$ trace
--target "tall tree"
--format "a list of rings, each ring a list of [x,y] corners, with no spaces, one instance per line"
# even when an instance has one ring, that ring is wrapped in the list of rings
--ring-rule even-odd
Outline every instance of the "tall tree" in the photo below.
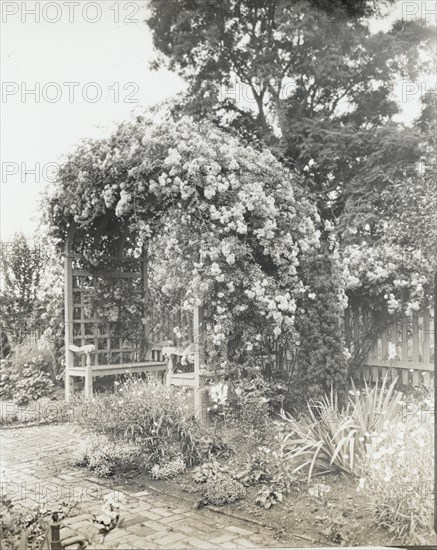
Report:
[[[409,216],[402,212],[410,188],[426,204],[434,194],[430,185],[426,193],[413,166],[425,158],[423,143],[431,141],[432,112],[424,110],[421,124],[405,126],[396,119],[401,110],[393,90],[399,81],[417,81],[427,65],[423,53],[430,49],[432,31],[422,21],[396,21],[387,32],[372,32],[372,19],[381,15],[390,2],[375,2],[269,0],[227,0],[206,2],[202,0],[149,0],[150,14],[147,22],[153,32],[154,44],[160,54],[154,66],[164,64],[184,77],[190,86],[175,108],[198,119],[210,118],[217,124],[259,148],[269,147],[281,161],[304,176],[305,191],[317,204],[321,220],[322,246],[311,264],[301,266],[309,286],[314,289],[316,300],[301,304],[299,324],[302,328],[301,346],[297,356],[308,388],[339,381],[340,374],[345,372],[341,341],[342,293],[346,287],[350,298],[371,295],[378,315],[394,303],[388,288],[396,284],[396,273],[401,271],[414,282],[413,295],[417,296],[423,280],[413,274],[423,268],[410,259],[402,267],[395,256],[407,249],[406,242],[413,243],[418,211],[411,207]],[[342,269],[341,260],[349,255],[359,259]],[[411,232],[403,241],[399,233],[400,227]],[[341,250],[332,241],[334,226]],[[432,213],[428,208],[428,218],[421,223],[429,227]]]
[[[1,282],[0,291],[0,321],[2,332],[6,333],[10,342],[14,344],[20,343],[23,339],[36,324],[34,313],[37,302],[43,263],[43,255],[39,246],[28,241],[23,234],[16,234],[10,242],[2,242],[0,264],[1,268],[0,277]]]
[[[416,81],[423,67],[420,55],[431,37],[425,24],[417,21],[399,21],[387,32],[371,33],[369,17],[377,15],[384,3],[366,2],[296,2],[292,0],[226,0],[210,2],[203,0],[151,0],[148,23],[153,32],[155,46],[163,55],[159,61],[183,76],[190,83],[183,109],[198,118],[211,117],[220,125],[235,130],[252,143],[259,141],[269,146],[288,166],[293,166],[306,175],[308,189],[316,197],[323,219],[341,219],[347,227],[352,220],[355,227],[376,226],[380,213],[380,193],[402,176],[402,165],[418,161],[419,132],[392,121],[400,109],[392,94],[396,79]]]

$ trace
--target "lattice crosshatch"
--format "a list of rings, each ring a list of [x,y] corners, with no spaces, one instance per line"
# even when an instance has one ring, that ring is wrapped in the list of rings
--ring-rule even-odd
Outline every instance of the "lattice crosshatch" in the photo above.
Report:
[[[85,398],[91,398],[93,393],[93,379],[100,376],[142,373],[156,373],[169,385],[193,387],[195,410],[198,417],[203,413],[202,399],[205,380],[221,374],[208,372],[203,367],[203,330],[204,308],[195,308],[194,312],[184,310],[181,306],[167,311],[155,301],[153,289],[149,288],[149,268],[146,250],[113,213],[105,216],[93,228],[81,229],[71,225],[65,245],[65,331],[66,365],[65,388],[67,401],[74,392],[74,377],[84,379]],[[182,359],[188,356],[192,359],[182,366]]]
[[[92,395],[92,379],[98,376],[131,372],[166,372],[167,363],[159,349],[153,351],[149,333],[150,325],[144,321],[148,317],[147,260],[144,247],[135,242],[135,238],[112,216],[106,216],[94,227],[86,230],[71,226],[65,248],[66,393],[68,398],[72,390],[72,377],[77,376],[85,378],[85,395]]]

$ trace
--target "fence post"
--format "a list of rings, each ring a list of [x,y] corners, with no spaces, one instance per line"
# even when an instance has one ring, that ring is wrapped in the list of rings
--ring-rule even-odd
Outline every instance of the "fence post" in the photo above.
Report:
[[[434,277],[434,385],[436,380],[437,358],[437,329],[436,325],[437,317],[437,270]],[[434,530],[437,534],[437,461],[434,459]],[[434,390],[434,445],[437,445],[437,392]]]
[[[203,353],[203,310],[201,306],[196,306],[194,309],[193,330],[194,350],[194,400],[195,416],[201,424],[205,422],[205,415],[203,399],[203,389],[201,381],[200,370],[204,360]]]

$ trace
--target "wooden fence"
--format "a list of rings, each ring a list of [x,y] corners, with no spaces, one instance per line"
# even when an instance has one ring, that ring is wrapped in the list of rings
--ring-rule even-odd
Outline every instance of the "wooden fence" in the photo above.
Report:
[[[357,378],[375,382],[389,372],[390,378],[399,377],[401,384],[417,386],[423,385],[432,386],[434,382],[434,313],[432,308],[424,308],[413,313],[412,317],[400,316],[394,316],[392,322],[377,337],[372,339],[374,343],[370,346],[370,350],[365,350],[363,366],[357,372]],[[363,344],[370,334],[373,320],[369,311],[363,308],[355,308],[345,312],[344,324],[346,344],[354,357],[363,349]]]

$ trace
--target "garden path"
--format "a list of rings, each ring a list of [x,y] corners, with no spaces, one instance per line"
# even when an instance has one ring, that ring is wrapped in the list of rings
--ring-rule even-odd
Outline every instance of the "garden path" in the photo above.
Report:
[[[124,549],[228,548],[299,547],[303,541],[297,540],[279,544],[272,536],[272,531],[260,526],[226,516],[208,509],[195,510],[187,503],[142,487],[127,492],[112,485],[112,481],[95,478],[87,471],[72,467],[68,462],[69,455],[79,442],[81,435],[71,424],[61,424],[3,429],[1,433],[1,473],[2,491],[23,506],[32,507],[46,499],[48,509],[63,501],[76,505],[72,516],[64,520],[61,532],[62,538],[72,535],[86,535],[91,542],[88,548],[103,549],[117,548]],[[122,523],[107,535],[104,541],[92,521],[93,514],[99,515],[104,496],[111,494],[115,500],[124,500],[122,511]]]

